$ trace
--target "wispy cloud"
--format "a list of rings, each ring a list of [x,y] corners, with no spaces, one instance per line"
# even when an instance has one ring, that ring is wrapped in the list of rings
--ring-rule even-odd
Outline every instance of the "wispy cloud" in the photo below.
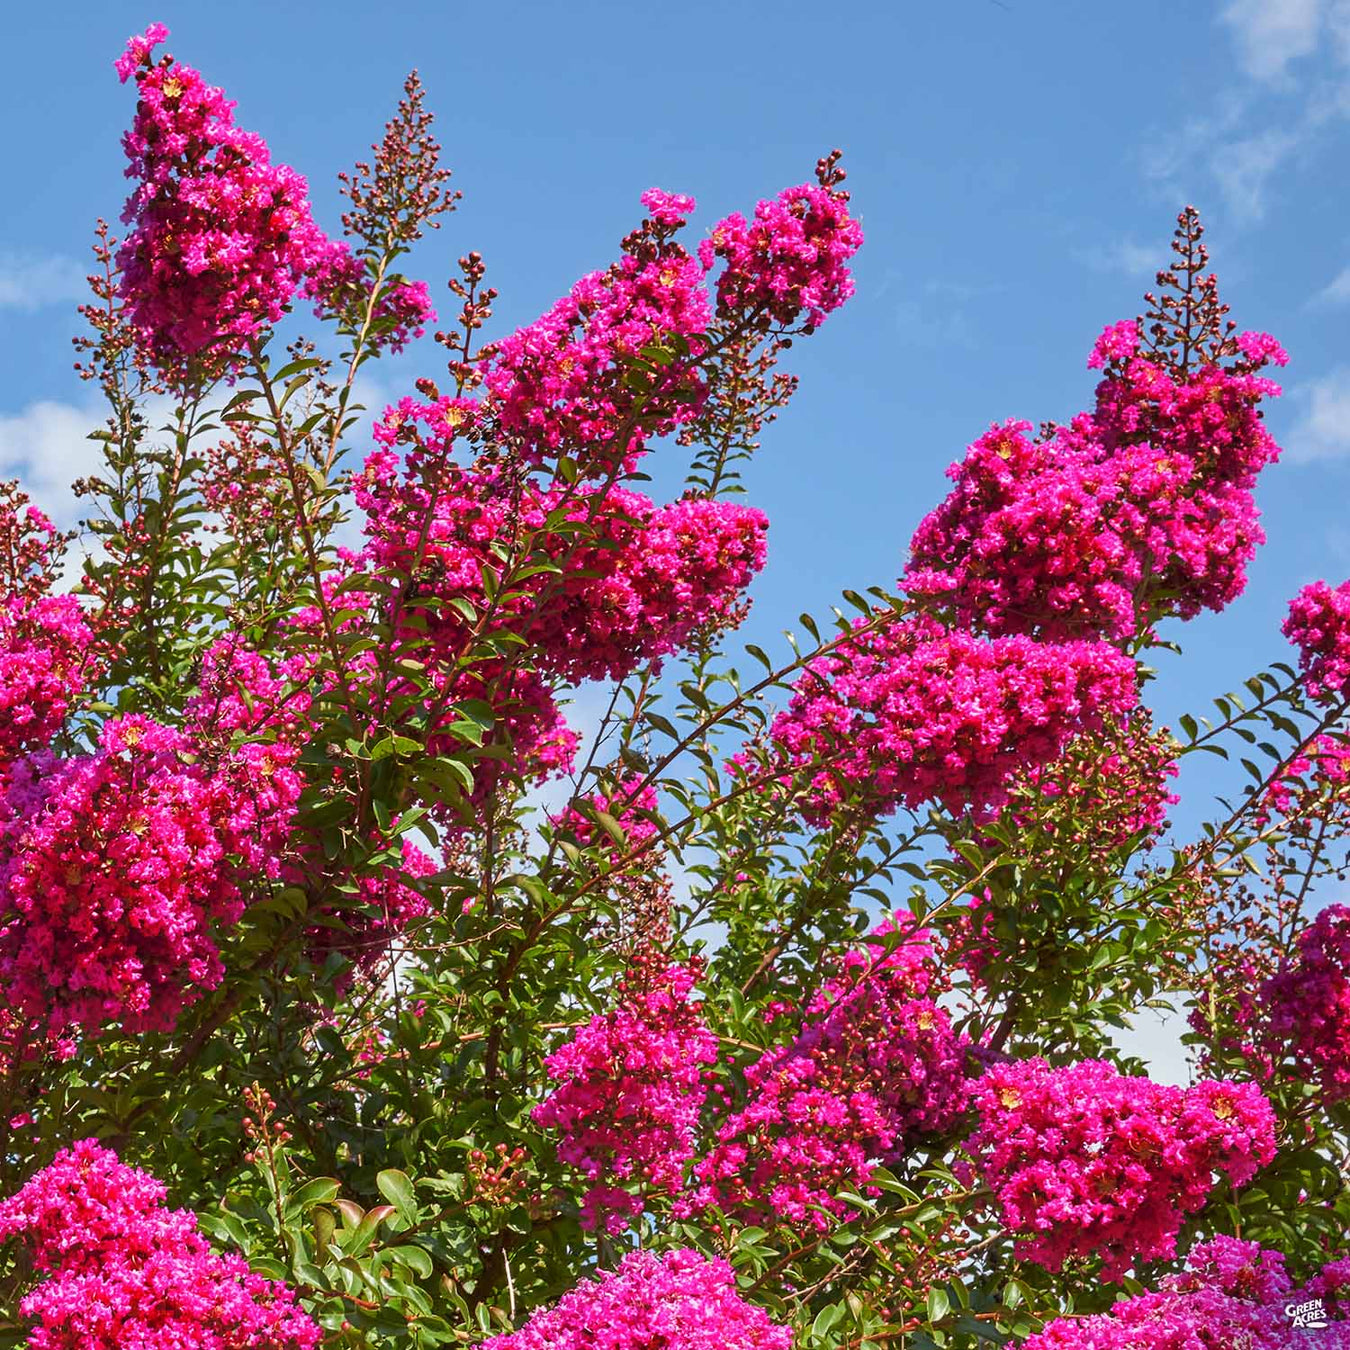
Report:
[[[1325,287],[1313,297],[1313,303],[1322,304],[1338,304],[1350,302],[1350,266],[1347,266]]]
[[[34,256],[0,250],[0,309],[31,311],[50,305],[67,303],[85,298],[87,293],[86,270],[73,259],[60,255]]]
[[[1141,155],[1145,174],[1168,187],[1170,195],[1197,196],[1206,182],[1218,192],[1236,220],[1249,223],[1261,219],[1278,176],[1301,157],[1312,153],[1327,129],[1350,116],[1350,0],[1232,0],[1218,12],[1218,21],[1231,42],[1238,72],[1208,110],[1203,107],[1182,126],[1156,129]]]
[[[925,348],[968,347],[974,343],[974,328],[969,313],[970,303],[989,293],[992,288],[929,278],[916,291],[897,301],[895,309],[895,327],[900,340],[912,346]]]
[[[1130,238],[1124,238],[1079,251],[1078,255],[1082,262],[1100,271],[1118,273],[1131,277],[1151,279],[1157,271],[1167,265],[1172,257],[1166,240],[1153,244],[1140,243]]]
[[[1327,24],[1329,35],[1338,57],[1343,65],[1350,66],[1350,0],[1334,0],[1329,7]]]
[[[1303,125],[1289,130],[1269,129],[1255,136],[1239,139],[1214,147],[1210,157],[1210,169],[1229,206],[1241,218],[1254,221],[1264,214],[1267,202],[1267,188],[1272,178],[1306,142],[1307,133]]]
[[[1313,53],[1334,5],[1325,0],[1232,0],[1221,13],[1221,20],[1232,32],[1241,64],[1247,73],[1258,80],[1275,81],[1284,79],[1292,62]]]
[[[1296,464],[1350,457],[1350,367],[1340,367],[1319,378],[1291,390],[1292,399],[1302,409],[1298,421],[1284,441],[1287,458]]]
[[[1159,129],[1140,147],[1139,156],[1143,171],[1148,177],[1159,180],[1172,180],[1186,171],[1218,141],[1241,128],[1249,116],[1252,94],[1242,81],[1235,80],[1223,88],[1207,107],[1193,110],[1178,124],[1169,124]]]

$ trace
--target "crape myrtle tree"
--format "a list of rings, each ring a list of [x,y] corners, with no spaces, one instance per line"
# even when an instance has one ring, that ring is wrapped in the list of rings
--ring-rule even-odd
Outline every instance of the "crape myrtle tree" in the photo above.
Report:
[[[0,1340],[45,1350],[482,1345],[497,1350],[851,1350],[1025,1344],[1033,1350],[1349,1346],[1350,909],[1323,906],[1346,864],[1350,821],[1350,587],[1315,583],[1295,597],[1269,667],[1172,732],[1150,720],[1148,662],[1193,616],[1235,600],[1261,538],[1253,489],[1278,452],[1261,419],[1280,345],[1229,321],[1189,207],[1142,318],[1108,326],[1092,348],[1088,409],[1064,421],[991,426],[950,470],[951,489],[897,556],[897,585],[854,595],[826,625],[804,616],[779,655],[730,643],[765,555],[766,518],[751,505],[759,437],[795,390],[779,361],[847,301],[861,236],[836,152],[814,175],[689,242],[690,198],[651,189],[609,268],[584,277],[532,325],[492,338],[493,291],[479,253],[460,258],[445,330],[400,261],[456,204],[415,76],[371,159],[347,175],[340,237],[315,223],[303,180],[235,121],[234,103],[168,54],[155,24],[115,64],[137,101],[124,141],[131,191],[118,235],[101,225],[78,370],[108,397],[77,544],[13,483],[0,490]],[[1192,1086],[1157,1084],[1112,1044],[1130,1014],[1167,998],[1189,1015]],[[1178,761],[1212,752],[1248,775],[1192,844],[1163,846]],[[363,432],[354,390],[365,363],[432,333],[425,376]],[[603,687],[608,711],[584,744],[567,724],[569,691]],[[688,466],[682,495],[662,504],[643,493],[648,455]],[[285,345],[275,329],[314,314],[323,335]],[[1326,1327],[1297,1331],[1286,1309],[1318,1300]]]

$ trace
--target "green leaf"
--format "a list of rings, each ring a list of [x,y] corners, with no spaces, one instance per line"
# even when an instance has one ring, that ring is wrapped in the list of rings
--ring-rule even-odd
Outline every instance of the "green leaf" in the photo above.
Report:
[[[377,1206],[366,1212],[354,1229],[344,1231],[338,1235],[344,1253],[349,1256],[357,1256],[367,1247],[373,1238],[378,1227],[386,1220],[394,1216],[397,1212],[392,1205]]]
[[[833,1304],[822,1309],[817,1315],[813,1322],[811,1329],[811,1338],[818,1340],[824,1340],[830,1329],[840,1321],[844,1315],[846,1310],[844,1304]]]
[[[316,1205],[328,1204],[336,1198],[340,1190],[340,1181],[330,1177],[319,1177],[308,1182],[290,1196],[286,1208],[288,1214],[301,1213]]]
[[[320,1207],[315,1207],[311,1217],[316,1248],[321,1257],[326,1253],[336,1228],[336,1219],[330,1210]]]
[[[344,1228],[353,1229],[359,1225],[365,1213],[364,1209],[357,1203],[348,1199],[340,1199],[336,1201],[336,1206],[342,1216]]]
[[[950,1312],[950,1298],[944,1289],[935,1287],[929,1290],[927,1296],[927,1313],[929,1322],[939,1322]]]
[[[415,1221],[417,1206],[414,1188],[407,1174],[398,1169],[386,1169],[379,1172],[376,1179],[380,1194],[394,1206],[402,1217],[410,1223]]]
[[[746,652],[755,657],[764,667],[766,671],[771,673],[774,668],[773,663],[761,647],[755,644],[749,643],[745,644]]]
[[[400,1262],[422,1278],[429,1278],[433,1272],[433,1259],[422,1247],[411,1245],[388,1248],[384,1254],[387,1260]]]

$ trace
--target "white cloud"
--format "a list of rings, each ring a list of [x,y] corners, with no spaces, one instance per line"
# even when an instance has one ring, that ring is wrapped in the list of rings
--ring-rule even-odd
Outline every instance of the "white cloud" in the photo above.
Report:
[[[1145,176],[1167,186],[1170,192],[1179,186],[1178,180],[1190,175],[1194,163],[1207,157],[1212,147],[1223,137],[1241,127],[1248,116],[1250,94],[1235,83],[1222,91],[1208,110],[1191,114],[1177,125],[1169,124],[1155,129],[1137,151],[1140,167]],[[1183,196],[1193,195],[1184,191]]]
[[[1285,442],[1287,458],[1295,464],[1350,456],[1350,368],[1339,367],[1326,375],[1292,390],[1293,402],[1302,408],[1301,416]]]
[[[1221,19],[1232,31],[1243,67],[1253,77],[1262,80],[1278,80],[1284,77],[1291,62],[1314,52],[1331,11],[1340,7],[1323,0],[1233,0],[1222,12]]]
[[[1134,276],[1152,275],[1165,266],[1171,261],[1166,245],[1156,246],[1141,244],[1131,240],[1121,240],[1106,251],[1107,260],[1118,270]]]
[[[1332,44],[1337,58],[1343,65],[1350,66],[1350,0],[1332,0],[1327,17],[1327,24]]]
[[[0,309],[6,308],[31,311],[47,305],[66,303],[86,299],[88,292],[85,269],[73,259],[58,255],[36,256],[0,251]]]
[[[1165,241],[1157,244],[1143,244],[1127,237],[1080,252],[1081,259],[1090,266],[1102,271],[1121,273],[1130,277],[1152,279],[1155,273],[1171,261],[1170,249]]]
[[[1347,266],[1324,288],[1314,296],[1314,303],[1329,303],[1334,304],[1350,302],[1350,266]]]
[[[1301,131],[1272,129],[1215,147],[1210,156],[1211,171],[1230,208],[1239,216],[1248,219],[1258,219],[1265,211],[1267,186],[1272,177],[1306,139]]]
[[[62,527],[71,527],[82,512],[70,486],[73,481],[94,471],[101,461],[101,445],[86,438],[101,425],[104,416],[97,405],[78,406],[45,400],[30,405],[18,414],[0,414],[0,478],[18,478],[35,503]]]
[[[1263,215],[1272,184],[1297,156],[1312,154],[1330,127],[1350,116],[1350,0],[1230,0],[1217,14],[1232,41],[1240,78],[1229,78],[1209,108],[1203,108],[1180,125],[1156,129],[1140,153],[1143,171],[1177,197],[1201,198],[1209,185],[1216,186],[1236,219],[1252,223]]]
[[[972,323],[968,311],[972,302],[989,293],[991,288],[929,278],[911,295],[898,301],[895,307],[895,327],[901,341],[919,347],[934,349],[972,346],[974,339]]]

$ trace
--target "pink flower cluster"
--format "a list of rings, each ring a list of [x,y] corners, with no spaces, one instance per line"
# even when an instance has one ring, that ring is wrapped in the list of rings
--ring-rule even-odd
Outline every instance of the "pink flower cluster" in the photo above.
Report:
[[[138,181],[122,215],[131,230],[119,253],[123,298],[149,356],[166,374],[178,371],[184,358],[218,359],[227,365],[258,330],[278,321],[303,278],[317,268],[333,247],[311,218],[305,179],[286,166],[273,165],[264,139],[233,125],[234,103],[193,69],[167,58],[151,65],[153,47],[167,37],[167,29],[158,24],[130,42],[117,67],[123,82],[135,74],[139,97],[132,127],[124,136],[129,177]]]
[[[322,1340],[321,1328],[297,1306],[292,1290],[254,1274],[240,1255],[216,1255],[198,1232],[195,1214],[164,1208],[165,1188],[147,1173],[127,1167],[94,1140],[86,1139],[63,1151],[16,1194],[0,1203],[0,1241],[21,1236],[43,1281],[23,1299],[18,1312],[35,1323],[26,1343],[35,1350],[258,1350],[313,1350]]]
[[[723,1260],[708,1260],[689,1248],[657,1254],[647,1250],[629,1251],[616,1268],[573,1288],[551,1307],[534,1313],[519,1331],[487,1339],[481,1350],[792,1350],[792,1330],[772,1322],[764,1310],[740,1298],[731,1266]]]
[[[683,194],[672,193],[659,188],[650,188],[641,195],[641,203],[647,209],[649,217],[654,226],[663,231],[673,231],[683,228],[697,207],[694,197]]]
[[[746,1070],[747,1103],[722,1121],[714,1149],[695,1167],[697,1185],[676,1211],[691,1213],[714,1207],[752,1222],[824,1228],[854,1213],[839,1191],[868,1191],[875,1163],[899,1159],[913,1139],[950,1130],[966,1107],[966,1038],[956,1035],[947,1014],[934,1000],[932,949],[920,934],[889,950],[891,927],[885,924],[862,951],[849,953],[840,972],[813,1002],[795,1040],[766,1053]]]
[[[1291,1058],[1299,1080],[1318,1084],[1326,1101],[1350,1099],[1350,907],[1336,903],[1322,910],[1299,935],[1294,954],[1261,988],[1256,1002],[1263,1026],[1262,1047],[1278,1061]]]
[[[312,702],[311,682],[315,673],[313,655],[305,651],[294,652],[274,666],[263,654],[249,647],[238,635],[232,634],[218,640],[203,652],[196,689],[185,705],[185,716],[194,733],[206,740],[228,741],[235,733],[249,738],[269,731],[288,743],[302,742]]]
[[[170,35],[170,30],[162,23],[156,22],[150,24],[143,35],[134,35],[128,40],[125,52],[114,61],[114,67],[119,77],[120,82],[124,83],[133,76],[140,67],[149,63],[154,47],[166,41]]]
[[[448,459],[449,446],[472,420],[460,402],[404,400],[375,433],[384,445],[410,444],[402,462],[391,448],[374,451],[356,485],[356,500],[365,512],[368,543],[358,565],[403,575],[416,572],[439,603],[421,609],[402,638],[416,646],[419,661],[431,658],[460,698],[486,697],[509,724],[521,773],[564,764],[570,744],[547,681],[625,677],[644,661],[657,661],[703,635],[738,622],[743,610],[740,594],[764,562],[766,518],[756,510],[728,502],[686,498],[659,508],[643,495],[618,487],[569,489],[515,484],[492,468],[461,469]],[[494,612],[494,621],[527,640],[533,671],[458,666],[475,632],[464,605]],[[501,568],[501,549],[515,550],[515,580],[489,604],[484,572]]]
[[[1218,1235],[1209,1241],[1196,1245],[1187,1253],[1185,1274],[1168,1277],[1168,1287],[1177,1290],[1206,1286],[1228,1295],[1268,1304],[1282,1298],[1292,1290],[1282,1253],[1261,1248],[1258,1243],[1242,1241],[1227,1235]]]
[[[1258,368],[1268,365],[1286,366],[1288,362],[1288,354],[1281,344],[1271,334],[1249,330],[1238,334],[1236,341],[1239,348],[1251,368]]]
[[[1281,1253],[1263,1249],[1258,1244],[1220,1235],[1191,1249],[1185,1273],[1163,1278],[1159,1288],[1118,1302],[1108,1313],[1055,1320],[1021,1344],[1024,1350],[1202,1350],[1237,1347],[1247,1350],[1350,1350],[1350,1322],[1334,1319],[1316,1330],[1297,1331],[1287,1310],[1314,1296],[1326,1280],[1320,1277],[1307,1290],[1295,1292]]]
[[[1350,580],[1334,588],[1324,581],[1316,581],[1303,588],[1290,603],[1288,617],[1283,626],[1284,635],[1299,649],[1299,662],[1309,694],[1322,701],[1332,703],[1350,696]]]
[[[1204,608],[1222,609],[1244,589],[1246,564],[1263,538],[1252,493],[1258,473],[1280,453],[1261,420],[1258,404],[1280,390],[1245,363],[1231,370],[1209,367],[1181,382],[1152,361],[1133,355],[1134,324],[1110,327],[1094,349],[1093,364],[1112,363],[1098,389],[1096,408],[1047,434],[1032,439],[1028,422],[998,424],[971,445],[964,460],[948,470],[956,488],[915,532],[905,587],[953,610],[959,621],[996,633],[1129,638],[1168,614],[1191,619]]]
[[[192,741],[141,716],[106,722],[97,753],[62,760],[45,753],[11,764],[0,776],[0,983],[10,1004],[28,1017],[45,1018],[53,1031],[74,1022],[92,1029],[114,1020],[130,1031],[171,1028],[181,1007],[220,982],[223,971],[211,928],[236,922],[244,908],[247,879],[278,876],[278,858],[300,786],[289,748],[249,742],[209,768]]]
[[[410,341],[420,338],[437,317],[428,286],[424,281],[410,281],[399,278],[384,281],[372,308],[370,304],[370,283],[364,262],[341,241],[328,241],[325,251],[314,260],[304,284],[306,295],[316,301],[316,314],[340,319],[354,329],[366,323],[368,306],[370,310],[366,343],[398,354]]]
[[[1106,1062],[1086,1061],[1061,1068],[1033,1059],[992,1065],[972,1089],[980,1120],[968,1146],[1008,1228],[1018,1236],[1018,1254],[1058,1271],[1069,1256],[1102,1256],[1102,1278],[1118,1282],[1134,1262],[1172,1257],[1181,1222],[1206,1204],[1219,1171],[1234,1186],[1244,1185],[1275,1156],[1275,1115],[1259,1089],[1250,1084],[1206,1080],[1189,1089],[1123,1076]]]
[[[378,446],[354,484],[369,542],[353,567],[417,579],[394,621],[447,700],[486,699],[513,740],[513,769],[528,779],[567,766],[574,743],[553,702],[554,683],[620,677],[739,622],[746,609],[741,593],[765,560],[763,513],[730,502],[689,497],[661,506],[618,485],[654,436],[668,435],[697,415],[705,397],[710,327],[721,342],[764,335],[762,302],[714,321],[703,264],[673,240],[694,207],[692,199],[653,189],[642,196],[649,217],[623,243],[623,255],[610,269],[585,277],[543,317],[494,345],[484,366],[482,398],[442,398],[429,381],[389,410],[374,432]],[[821,311],[842,302],[848,291],[846,262],[862,238],[839,192],[796,189],[775,207],[763,203],[746,246],[773,272],[780,305],[807,304]],[[475,617],[486,611],[530,644],[522,659],[495,663],[465,649],[480,638]],[[501,771],[484,761],[474,779],[477,796]],[[485,586],[485,573],[502,573],[504,557],[517,559],[500,586]],[[831,161],[821,182],[841,178]]]
[[[650,435],[666,435],[696,413],[704,393],[704,383],[689,359],[672,360],[649,371],[651,386],[640,395],[625,378],[645,347],[666,347],[676,339],[691,357],[700,355],[711,316],[701,266],[679,246],[662,242],[652,258],[626,255],[608,270],[585,276],[542,317],[496,344],[486,375],[488,406],[502,432],[537,466],[568,454],[589,474],[606,475],[619,462],[630,468]]]
[[[1112,363],[1124,363],[1136,355],[1139,345],[1138,323],[1134,320],[1123,320],[1106,327],[1093,346],[1088,362],[1088,369],[1100,369]]]
[[[612,791],[593,793],[587,803],[596,811],[609,815],[622,829],[630,849],[644,844],[656,837],[659,826],[647,816],[656,811],[658,803],[656,791],[649,783],[639,789],[640,778],[624,778],[614,784]],[[553,828],[572,837],[584,849],[600,844],[608,847],[616,859],[621,855],[620,847],[596,821],[575,806],[570,806],[552,818]]]
[[[920,618],[873,630],[812,661],[796,684],[789,708],[774,721],[771,734],[791,766],[812,772],[805,809],[808,820],[825,821],[839,804],[859,795],[875,811],[884,813],[938,799],[952,811],[982,813],[1003,804],[1009,776],[1054,761],[1074,735],[1097,728],[1103,715],[1123,713],[1137,702],[1134,663],[1103,641],[1038,642],[1021,635],[986,639]]]
[[[765,562],[767,519],[761,511],[729,502],[687,497],[657,508],[640,494],[611,489],[587,546],[571,553],[570,567],[591,575],[575,576],[556,602],[539,613],[537,641],[548,667],[567,679],[623,678],[642,662],[654,660],[687,646],[697,636],[734,623],[739,617],[738,598]]]
[[[817,823],[856,793],[877,813],[936,799],[951,811],[981,814],[1005,805],[1012,776],[1052,796],[1060,780],[1051,766],[1079,732],[1097,733],[1104,717],[1124,715],[1136,702],[1131,663],[1103,641],[1134,637],[1168,614],[1185,618],[1229,603],[1244,588],[1246,564],[1261,539],[1252,492],[1259,472],[1279,454],[1257,406],[1280,389],[1256,372],[1285,355],[1266,334],[1241,334],[1232,365],[1181,373],[1140,355],[1136,323],[1109,326],[1093,349],[1090,365],[1106,368],[1093,411],[1033,439],[1026,421],[995,425],[948,471],[956,488],[918,527],[902,586],[946,622],[912,619],[870,632],[810,664],[771,735],[788,766],[811,775],[803,815]],[[1169,796],[1160,788],[1144,790],[1114,828],[1132,834],[1158,829]],[[1147,773],[1157,749],[1139,742],[1102,770],[1131,777]]]
[[[93,637],[74,596],[0,599],[0,763],[24,752],[48,746],[83,690]]]
[[[1284,355],[1266,335],[1244,334],[1244,358],[1231,369],[1208,367],[1184,379],[1137,354],[1138,328],[1130,321],[1107,327],[1088,364],[1109,368],[1098,389],[1096,408],[1040,439],[1028,439],[1029,423],[1008,422],[972,444],[965,460],[948,471],[957,488],[916,532],[907,580],[911,589],[951,603],[964,622],[979,623],[992,632],[1090,633],[1129,636],[1169,613],[1188,619],[1205,607],[1222,608],[1241,592],[1245,565],[1262,537],[1250,492],[1261,469],[1279,456],[1256,408],[1280,389],[1255,369]]]
[[[316,673],[314,651],[302,647],[275,664],[234,636],[224,637],[207,649],[202,658],[197,690],[185,705],[187,724],[202,742],[228,740],[232,735],[273,737],[271,754],[292,762],[304,740]],[[371,971],[388,952],[393,939],[429,912],[427,898],[407,882],[439,872],[436,861],[405,836],[398,844],[398,860],[386,858],[355,878],[356,892],[339,911],[321,904],[321,919],[306,932],[309,958],[320,964],[330,952],[340,952],[360,970]],[[283,884],[303,887],[313,896],[330,890],[334,878],[313,850],[297,844],[281,870]],[[370,840],[372,854],[390,847],[387,836]],[[369,677],[373,670],[368,664],[348,674]]]
[[[767,521],[762,512],[726,502],[687,497],[659,508],[641,494],[617,487],[575,491],[518,486],[492,470],[462,469],[444,463],[439,447],[410,451],[402,468],[391,450],[370,454],[355,490],[370,540],[362,560],[369,565],[404,572],[418,564],[436,578],[437,592],[485,604],[483,568],[494,565],[494,549],[515,544],[533,570],[497,608],[536,649],[536,665],[547,673],[574,680],[625,676],[640,663],[676,651],[698,633],[735,620],[737,597],[764,562]],[[455,409],[405,401],[376,432],[377,440],[408,429],[415,418],[434,431],[455,415]],[[466,626],[457,609],[445,606],[431,640],[458,652]]]
[[[620,462],[629,471],[650,437],[668,434],[697,415],[707,390],[699,365],[713,318],[704,280],[719,258],[726,262],[717,280],[717,321],[752,333],[800,322],[807,333],[854,292],[848,263],[863,241],[861,229],[848,213],[847,194],[826,186],[803,185],[757,205],[752,222],[735,213],[718,224],[695,258],[672,239],[695,207],[694,199],[653,189],[641,197],[649,219],[625,241],[625,256],[608,270],[584,277],[549,312],[496,345],[486,375],[487,413],[536,466],[569,455],[585,475],[605,475]],[[649,348],[661,353],[654,361],[640,357]],[[631,378],[639,369],[644,376],[637,391]]]
[[[757,204],[752,221],[737,213],[722,220],[698,249],[704,267],[710,271],[718,258],[726,263],[716,282],[718,316],[745,314],[760,316],[786,328],[801,322],[803,331],[810,332],[855,292],[848,264],[863,242],[861,226],[849,214],[846,194],[813,184],[803,184]]]
[[[694,1153],[696,1131],[708,1083],[708,1066],[717,1062],[718,1042],[705,1024],[700,1006],[689,1001],[699,970],[697,963],[675,966],[656,953],[639,953],[621,984],[617,1008],[594,1018],[544,1061],[556,1088],[532,1113],[536,1125],[559,1132],[558,1157],[581,1170],[591,1182],[582,1206],[582,1226],[620,1233],[643,1208],[643,1195],[649,1191],[672,1193],[683,1189],[685,1166]]]

